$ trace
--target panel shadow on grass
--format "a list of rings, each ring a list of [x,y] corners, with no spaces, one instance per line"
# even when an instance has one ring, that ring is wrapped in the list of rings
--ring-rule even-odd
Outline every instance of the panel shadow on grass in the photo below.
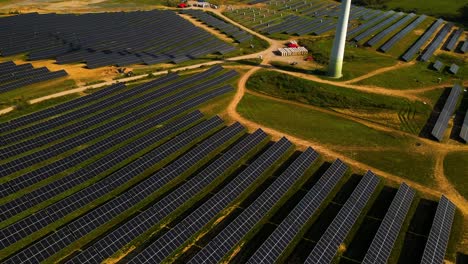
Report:
[[[405,264],[420,263],[424,250],[427,240],[437,208],[437,202],[424,199],[421,199],[418,204],[417,208],[412,218],[407,232],[405,236],[403,247],[399,257],[398,264]]]
[[[340,261],[341,264],[346,263],[351,263],[348,261],[355,261],[358,263],[362,262],[378,230],[390,206],[393,199],[397,193],[397,189],[391,187],[385,186],[381,191],[373,204],[369,210],[354,237],[345,252],[344,257]]]
[[[431,134],[431,133],[444,106],[447,100],[451,90],[451,88],[445,88],[442,94],[434,106],[432,111],[425,125],[422,129],[419,134],[420,137],[427,138],[432,140],[436,140]]]

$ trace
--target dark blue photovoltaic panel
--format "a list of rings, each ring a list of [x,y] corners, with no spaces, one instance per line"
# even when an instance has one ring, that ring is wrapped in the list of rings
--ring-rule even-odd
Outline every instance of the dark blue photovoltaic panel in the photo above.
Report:
[[[261,142],[265,140],[267,136],[263,131],[257,130],[256,132],[248,136],[231,148],[223,155],[194,177],[184,184],[138,215],[96,242],[74,258],[69,261],[69,263],[81,263],[80,259],[84,253],[88,256],[92,255],[94,259],[101,261],[110,257],[123,247],[142,234],[169,215],[199,192],[212,183],[215,179],[219,177],[234,164]]]
[[[468,110],[467,113],[466,112],[464,120],[460,134],[460,137],[466,142],[464,143],[468,143]]]
[[[184,244],[186,240],[194,235],[224,209],[234,201],[274,164],[279,160],[292,145],[287,139],[283,138],[269,148],[259,157],[224,187],[213,196],[175,226],[133,258],[129,263],[159,263],[169,256],[172,252]]]
[[[340,245],[345,239],[351,229],[357,220],[361,212],[374,192],[380,180],[379,178],[375,176],[372,172],[368,171],[364,176],[360,182],[339,212],[315,246],[305,262],[307,264],[321,264],[330,263],[336,254]]]
[[[449,239],[456,208],[454,204],[444,196],[442,196],[439,202],[437,209],[423,255],[422,257],[421,264],[443,264],[447,246]]]
[[[460,85],[456,84],[452,89],[443,109],[440,114],[434,127],[431,133],[438,141],[441,141],[448,126],[448,123],[451,117],[455,110],[456,105],[459,97],[462,92],[462,88]]]
[[[222,258],[240,242],[245,235],[251,231],[257,224],[273,207],[291,187],[310,167],[318,157],[318,154],[310,148],[309,148],[299,156],[266,190],[233,221],[226,227],[189,261],[190,264],[204,263],[215,263],[220,262]]]
[[[307,193],[289,214],[252,256],[247,263],[253,264],[262,263],[275,263],[291,242],[298,234],[303,227],[307,222],[316,212],[338,183],[342,178],[349,167],[340,160],[338,158],[327,170],[319,180]]]
[[[414,190],[404,183],[400,187],[391,204],[364,258],[361,264],[386,264],[392,251],[395,242],[409,210],[415,194]]]
[[[379,48],[380,51],[385,52],[389,51],[396,43],[402,39],[411,32],[424,21],[427,17],[426,15],[422,15],[419,17],[394,36],[383,45]]]
[[[431,26],[406,52],[402,55],[402,59],[407,62],[412,60],[415,56],[416,54],[421,48],[431,37],[439,27],[441,25],[444,23],[444,19],[438,19],[438,20],[434,22]]]

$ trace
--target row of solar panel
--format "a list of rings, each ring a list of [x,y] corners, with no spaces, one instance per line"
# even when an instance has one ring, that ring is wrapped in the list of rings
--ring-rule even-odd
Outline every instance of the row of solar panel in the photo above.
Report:
[[[51,72],[45,67],[38,68],[34,69],[31,64],[16,65],[14,62],[10,61],[11,62],[5,62],[0,70],[0,93],[6,92],[26,86],[37,83],[66,76],[69,75],[63,70]]]
[[[455,110],[456,104],[457,106],[458,99],[463,90],[461,86],[457,84],[455,84],[451,91],[449,96],[441,112],[440,113],[435,125],[431,133],[431,135],[435,137],[438,141],[442,141],[450,119]]]
[[[0,50],[4,56],[26,52],[30,53],[30,59],[56,58],[59,63],[86,62],[89,68],[111,65],[123,66],[136,63],[148,63],[171,62],[177,63],[217,52],[224,54],[234,50],[234,46],[227,44],[183,19],[172,11],[166,10],[155,10],[144,12],[126,12],[126,14],[112,13],[104,13],[81,15],[62,15],[52,14],[31,16],[27,14],[0,19],[1,31],[6,40],[0,42]],[[39,25],[33,30],[26,27],[31,24]]]
[[[1,165],[2,171],[3,176],[16,172],[41,160],[46,160],[57,153],[61,153],[82,144],[96,139],[116,129],[165,107],[169,106],[173,103],[188,96],[193,95],[202,90],[219,84],[237,75],[235,71],[230,71],[216,78],[197,85],[191,89],[185,90],[158,101],[152,101],[177,89],[188,85],[190,80],[199,80],[200,77],[208,75],[203,74],[171,84],[163,88],[157,90],[145,96],[137,98],[127,104],[119,105],[99,114],[80,121],[32,139],[13,145],[11,151],[15,154],[19,154],[25,151],[34,149],[38,145],[34,142],[42,139],[43,144],[50,144],[58,139],[72,135],[79,131],[101,123],[101,125],[87,131],[83,134],[74,136],[59,144],[30,154]],[[108,119],[123,114],[124,115],[107,123],[102,123]],[[139,109],[131,113],[126,113],[132,109]],[[141,106],[150,102],[151,103],[141,108]],[[23,148],[17,148],[20,144]]]
[[[5,239],[2,240],[2,245],[7,246],[38,230],[80,208],[90,202],[114,190],[165,159],[175,153],[188,146],[203,134],[206,134],[214,128],[219,126],[223,123],[218,117],[205,122],[190,129],[173,139],[160,146],[102,180],[42,210],[44,218],[39,221],[36,216],[36,214],[32,216],[35,221],[31,221],[31,217],[28,217],[2,230]],[[138,196],[162,183],[170,181],[170,177],[176,176],[178,172],[174,166],[187,166],[186,162],[176,162],[171,164],[168,168],[157,174],[151,180],[147,180],[142,184],[139,185],[136,197],[132,191],[131,196],[133,200]],[[201,100],[193,99],[196,105],[232,89],[228,87],[209,92],[200,97]],[[209,148],[204,148],[202,144],[184,157],[192,159],[205,157],[207,151],[213,149]],[[66,180],[62,182],[62,186],[52,185],[50,187],[61,192],[63,192],[81,182],[76,181],[71,183]],[[154,132],[149,139],[148,136],[144,142],[138,142],[140,149],[144,149],[147,142],[155,137]],[[121,154],[126,154],[124,158],[128,158],[128,152],[136,151],[132,148],[127,148],[120,151]],[[218,145],[228,141],[224,138],[218,140]],[[174,107],[174,110],[184,106],[184,104]],[[193,117],[189,116],[192,124],[194,122]],[[167,130],[165,136],[170,132],[174,133],[174,131]],[[190,161],[194,164],[200,159]],[[179,125],[176,130],[181,128]],[[195,116],[196,120],[200,118]],[[187,122],[183,125],[187,126]],[[159,131],[154,131],[158,134]]]
[[[229,36],[233,37],[237,42],[242,43],[246,41],[251,40],[253,37],[249,34],[235,26],[232,25],[210,15],[200,10],[187,10],[181,12],[184,14],[188,14],[197,19],[210,26],[220,30],[221,32],[225,33]]]

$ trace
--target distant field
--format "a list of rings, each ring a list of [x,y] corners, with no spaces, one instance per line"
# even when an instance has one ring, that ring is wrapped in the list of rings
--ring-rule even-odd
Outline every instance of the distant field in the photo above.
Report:
[[[438,16],[447,16],[445,15],[455,16],[459,14],[458,10],[462,7],[468,3],[464,0],[447,0],[443,1],[435,0],[414,0],[410,1],[406,0],[390,0],[385,3],[389,8],[394,9],[400,8],[409,11],[414,11],[418,13],[421,13]]]

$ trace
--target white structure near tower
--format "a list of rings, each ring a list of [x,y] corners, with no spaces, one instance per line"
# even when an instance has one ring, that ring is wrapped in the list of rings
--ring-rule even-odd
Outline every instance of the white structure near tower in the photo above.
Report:
[[[329,73],[328,71],[329,76],[336,78],[342,78],[342,73],[343,61],[345,48],[347,31],[349,19],[351,4],[351,0],[342,0],[341,7],[341,13],[339,17],[337,25],[335,38],[333,43],[333,47],[331,53],[329,67]]]

